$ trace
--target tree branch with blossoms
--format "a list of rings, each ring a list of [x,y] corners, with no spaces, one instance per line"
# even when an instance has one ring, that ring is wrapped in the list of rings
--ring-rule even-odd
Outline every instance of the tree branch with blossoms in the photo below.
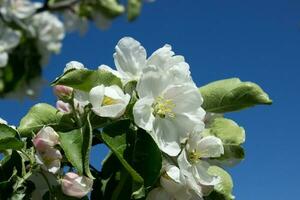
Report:
[[[10,126],[2,119],[0,125],[0,150],[5,156],[0,162],[0,192],[2,199],[82,199],[129,200],[133,199],[158,200],[190,200],[194,199],[205,200],[233,200],[233,180],[226,170],[242,161],[245,155],[243,144],[245,140],[245,130],[234,121],[225,117],[228,112],[238,111],[258,105],[271,105],[272,101],[264,90],[253,82],[244,82],[237,78],[216,81],[198,88],[194,82],[187,63],[183,56],[176,56],[170,45],[163,46],[147,57],[145,48],[136,40],[126,36],[120,40],[115,48],[114,59],[116,70],[104,65],[95,70],[86,69],[81,62],[72,61],[67,64],[62,75],[52,82],[57,99],[56,107],[43,103],[34,105],[22,119],[18,127]],[[110,151],[103,160],[101,168],[95,168],[90,163],[90,152],[97,145],[106,146]]]
[[[116,17],[126,14],[128,21],[132,21],[140,15],[142,4],[142,0],[131,0],[121,3],[117,0],[93,0],[89,1],[71,0],[45,0],[44,3],[28,0],[4,0],[0,2],[0,97],[4,98],[8,97],[13,98],[35,97],[38,96],[39,90],[44,81],[41,77],[44,65],[45,67],[53,54],[59,54],[63,43],[63,39],[67,36],[66,32],[71,32],[78,31],[82,36],[86,32],[90,23],[94,23],[101,29],[107,29]]]

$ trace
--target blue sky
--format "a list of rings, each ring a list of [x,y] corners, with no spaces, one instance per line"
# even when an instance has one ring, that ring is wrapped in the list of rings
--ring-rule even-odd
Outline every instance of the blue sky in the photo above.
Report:
[[[230,170],[235,182],[235,193],[237,199],[248,200],[261,200],[272,199],[276,200],[295,199],[299,198],[300,192],[298,188],[300,176],[299,172],[300,164],[299,136],[298,130],[300,105],[298,101],[300,81],[300,2],[296,0],[263,0],[242,1],[236,0],[212,0],[208,1],[198,0],[157,0],[157,2],[145,6],[141,17],[134,23],[128,24],[124,18],[118,18],[108,31],[100,31],[91,25],[87,34],[82,37],[75,33],[67,35],[61,54],[57,56],[53,56],[48,66],[44,71],[44,77],[50,82],[61,73],[65,64],[71,60],[77,60],[83,62],[88,68],[94,68],[103,63],[113,66],[112,56],[115,44],[122,36],[132,36],[141,42],[150,54],[156,49],[167,43],[172,45],[176,53],[184,55],[190,65],[194,80],[199,86],[215,80],[233,77],[238,77],[243,80],[256,82],[264,88],[275,102],[271,107],[262,106],[236,113],[227,114],[247,130],[247,138],[245,146],[246,152],[246,159],[239,165]],[[49,86],[45,86],[40,97],[35,100],[16,101],[12,100],[0,100],[0,116],[16,126],[22,117],[31,106],[38,102],[47,102],[54,105],[55,99]],[[93,151],[93,163],[99,167],[105,151],[103,148],[97,148],[97,151]]]

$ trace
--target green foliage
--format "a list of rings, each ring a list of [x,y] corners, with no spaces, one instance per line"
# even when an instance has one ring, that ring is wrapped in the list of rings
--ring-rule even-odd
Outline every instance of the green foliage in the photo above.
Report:
[[[63,85],[71,87],[84,91],[89,91],[94,87],[102,84],[106,86],[113,85],[117,85],[121,87],[122,87],[122,84],[120,79],[111,73],[103,70],[97,70],[77,69],[73,69],[75,70],[70,70],[65,73],[61,76],[56,79],[52,84],[53,85]]]
[[[4,124],[0,124],[0,151],[9,150],[7,149],[19,150],[23,148],[24,144],[20,139],[18,134],[16,130]]]
[[[89,122],[89,116],[88,118],[88,124],[81,128],[77,129],[67,132],[59,132],[60,138],[59,136],[61,146],[64,151],[67,158],[76,169],[77,170],[79,174],[88,176],[89,177],[93,178],[93,177],[90,171],[89,163],[89,159],[92,142],[92,130],[91,126]]]
[[[269,97],[257,84],[250,82],[242,82],[237,78],[233,78],[231,79],[227,79],[214,82],[204,86],[199,89],[204,99],[203,108],[208,112],[218,113],[222,113],[236,111],[250,107],[260,104],[264,104],[268,105],[272,104],[272,100]]]
[[[127,11],[128,20],[131,21],[135,20],[140,14],[142,5],[142,0],[128,0]]]
[[[30,136],[34,133],[36,134],[39,130],[45,126],[50,126],[56,130],[62,130],[60,131],[69,130],[73,128],[74,128],[74,124],[70,117],[71,116],[65,115],[52,106],[44,103],[39,103],[32,107],[29,111],[22,119],[18,128],[19,133],[23,136]]]
[[[17,91],[22,92],[21,90],[25,90],[26,86],[31,84],[31,81],[35,79],[40,77],[41,73],[41,56],[37,48],[37,43],[36,39],[23,37],[20,44],[9,54],[9,60],[7,66],[0,68],[0,96],[4,96],[8,93]]]
[[[114,194],[113,198],[117,199],[123,197],[122,193],[128,193],[135,198],[142,198],[145,194],[145,189],[150,187],[155,183],[159,176],[162,162],[161,153],[156,144],[150,135],[142,130],[139,130],[136,132],[129,127],[130,123],[128,120],[123,120],[104,128],[103,132],[101,136],[106,145],[111,149],[114,154],[118,159],[122,165],[121,172],[120,180],[116,189],[120,195]],[[120,191],[120,185],[130,182],[132,179],[132,188],[127,188],[128,189],[124,191]],[[104,169],[107,169],[107,161]],[[130,189],[133,190],[129,192]]]

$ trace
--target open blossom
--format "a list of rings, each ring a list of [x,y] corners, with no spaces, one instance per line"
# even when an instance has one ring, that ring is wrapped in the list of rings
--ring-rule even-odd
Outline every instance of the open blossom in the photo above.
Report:
[[[117,70],[114,70],[109,67],[104,65],[100,66],[100,68],[111,72],[120,78],[125,83],[133,80],[138,81],[142,75],[144,73],[154,67],[161,71],[164,74],[168,73],[172,78],[174,82],[181,83],[193,83],[190,74],[189,65],[185,61],[184,56],[175,55],[170,45],[165,45],[161,48],[157,50],[147,59],[147,54],[145,49],[139,42],[134,39],[130,37],[123,37],[118,43],[115,48],[114,59],[115,65]]]
[[[59,135],[55,132],[53,128],[47,126],[47,127],[42,128],[37,134],[34,138],[33,141],[34,146],[38,151],[42,151],[45,149],[50,148],[48,147],[53,147],[59,143]]]
[[[203,195],[202,186],[197,184],[197,183],[195,179],[192,175],[192,174],[183,173],[181,169],[174,165],[170,165],[165,168],[165,172],[163,174],[160,179],[160,187],[156,188],[151,191],[147,197],[147,200],[203,200]]]
[[[102,85],[92,88],[89,94],[90,101],[93,107],[92,108],[93,112],[98,115],[104,117],[109,117],[113,118],[120,117],[125,111],[128,104],[130,100],[130,95],[128,94],[124,94],[124,93],[120,87],[116,85],[108,86],[110,87],[106,87],[103,85]]]
[[[2,0],[2,2],[0,2],[0,12],[4,18],[5,20],[9,21],[13,20],[18,22],[19,20],[27,18],[33,15],[36,11],[36,9],[40,7],[41,5],[41,3],[36,2],[32,3],[31,1],[27,0]]]
[[[0,68],[6,66],[8,61],[8,52],[18,45],[19,44],[21,35],[20,32],[14,30],[8,27],[0,20]]]
[[[35,155],[37,163],[41,165],[43,169],[52,173],[55,174],[60,170],[62,156],[59,150],[56,149],[51,147],[48,147],[48,148],[38,151],[36,155]]]
[[[71,172],[69,172],[63,177],[61,186],[62,188],[63,193],[69,196],[80,198],[84,197],[85,196],[92,190],[93,180],[87,177],[83,176],[79,176],[78,174]]]
[[[160,149],[166,153],[172,156],[178,155],[181,149],[180,145],[181,141],[187,138],[189,133],[191,132],[196,125],[204,128],[204,125],[202,121],[205,115],[205,111],[201,108],[202,98],[198,90],[195,86],[188,84],[177,85],[172,83],[172,77],[154,70],[155,71],[149,71],[143,75],[137,85],[137,91],[140,98],[134,106],[133,111],[135,123],[140,127],[148,131],[157,143]]]
[[[208,173],[209,163],[204,160],[210,158],[215,158],[219,157],[224,154],[224,150],[222,142],[219,138],[212,136],[204,136],[206,137],[201,136],[200,132],[196,131],[190,135],[190,137],[187,142],[185,149],[181,153],[178,158],[178,163],[179,167],[183,170],[184,174],[186,173],[190,174],[191,173],[196,180],[199,185],[208,186],[212,186],[216,185],[219,181],[218,177],[212,176]]]
[[[42,13],[35,14],[32,19],[32,24],[35,31],[35,34],[38,38],[43,48],[46,48],[47,51],[52,52],[58,53],[60,50],[62,45],[61,43],[65,35],[64,26],[62,22],[54,15],[48,12],[40,12]]]

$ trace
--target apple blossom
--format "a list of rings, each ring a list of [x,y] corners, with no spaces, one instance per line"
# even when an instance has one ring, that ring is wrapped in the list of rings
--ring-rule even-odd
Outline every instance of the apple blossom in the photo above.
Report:
[[[37,163],[40,164],[43,169],[52,173],[55,174],[60,170],[61,164],[62,155],[61,155],[60,151],[54,148],[50,147],[46,147],[46,148],[42,150],[38,150],[35,156],[36,160]]]
[[[124,114],[126,107],[128,104],[130,100],[130,96],[129,94],[125,94],[120,87],[116,85],[108,86],[110,87],[106,87],[102,85],[92,88],[89,94],[90,101],[93,107],[92,108],[93,112],[98,115],[104,117],[108,117],[115,118],[119,117],[123,114]]]
[[[60,51],[61,47],[61,43],[65,35],[64,25],[62,23],[56,16],[48,12],[43,12],[36,14],[32,17],[32,21],[31,22],[35,32],[36,37],[39,39],[41,46],[42,50],[46,49],[47,51],[52,52],[58,53]]]
[[[38,151],[42,151],[50,147],[53,147],[59,143],[59,136],[54,130],[54,129],[48,126],[42,128],[33,139],[33,143],[35,147]]]
[[[137,85],[137,91],[140,98],[135,104],[133,109],[134,119],[136,124],[150,133],[162,151],[172,156],[178,155],[181,150],[181,141],[187,138],[189,133],[197,125],[204,128],[204,124],[202,121],[205,115],[205,111],[201,108],[202,100],[203,102],[201,95],[196,87],[190,84],[184,84],[178,85],[172,84],[172,77],[167,74],[163,74],[158,69],[144,73]]]
[[[183,170],[184,174],[186,173],[190,174],[191,172],[199,185],[212,186],[216,185],[219,181],[217,177],[209,175],[208,170],[210,164],[204,160],[210,158],[215,158],[219,157],[224,154],[224,150],[222,142],[219,138],[212,136],[207,136],[203,137],[199,131],[200,130],[195,130],[190,136],[187,142],[185,149],[181,153],[178,158],[178,163],[179,167]]]
[[[72,112],[72,108],[70,104],[62,101],[63,100],[58,100],[56,103],[56,107],[60,112],[65,113],[70,113]]]
[[[20,32],[14,30],[8,27],[0,20],[0,68],[6,66],[8,61],[8,52],[19,44],[21,35]]]
[[[88,194],[92,189],[93,184],[93,180],[87,177],[83,176],[79,176],[78,174],[71,172],[70,172],[66,174],[65,175],[61,181],[62,182],[61,186],[63,193],[69,196],[80,198],[81,198]]]
[[[73,88],[67,86],[61,85],[57,85],[55,86],[54,86],[53,90],[55,95],[60,99],[70,99],[72,95],[73,91]]]

